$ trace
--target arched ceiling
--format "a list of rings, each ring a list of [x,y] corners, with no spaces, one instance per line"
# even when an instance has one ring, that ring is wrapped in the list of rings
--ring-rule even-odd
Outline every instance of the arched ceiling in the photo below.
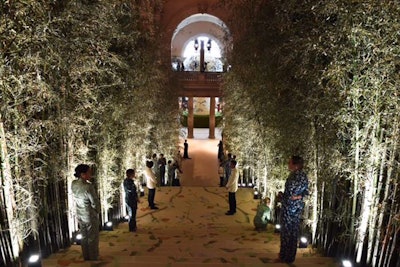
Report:
[[[183,51],[186,46],[188,42],[200,36],[205,36],[211,39],[217,43],[219,47],[223,49],[226,45],[224,40],[228,40],[230,35],[229,30],[223,21],[216,17],[208,14],[195,14],[185,19],[178,25],[173,34],[171,41],[171,57],[178,57],[182,55]]]
[[[163,35],[164,33],[165,52],[169,54],[168,57],[173,56],[180,56],[187,43],[199,36],[206,36],[212,38],[220,47],[223,52],[226,45],[226,40],[230,38],[228,20],[229,16],[229,12],[220,5],[220,0],[166,0],[163,7],[163,11],[161,15],[161,24]]]

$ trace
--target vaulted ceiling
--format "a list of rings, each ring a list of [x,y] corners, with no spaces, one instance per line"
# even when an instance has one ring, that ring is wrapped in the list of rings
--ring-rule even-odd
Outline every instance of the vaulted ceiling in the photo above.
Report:
[[[199,36],[205,36],[210,38],[216,42],[219,46],[223,50],[229,40],[230,36],[229,28],[227,22],[230,14],[218,4],[219,0],[167,0],[164,5],[163,13],[161,17],[162,29],[164,36],[164,43],[170,45],[167,49],[172,57],[177,57],[181,56],[187,43]]]

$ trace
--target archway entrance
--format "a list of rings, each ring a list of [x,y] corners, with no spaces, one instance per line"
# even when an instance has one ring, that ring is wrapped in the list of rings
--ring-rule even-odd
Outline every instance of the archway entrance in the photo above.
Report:
[[[221,119],[223,115],[220,87],[222,75],[228,68],[225,56],[227,45],[230,41],[230,35],[229,30],[223,21],[214,16],[207,14],[196,14],[188,17],[178,24],[171,39],[171,66],[172,70],[180,73],[177,76],[180,81],[181,87],[181,96],[182,118],[183,125],[187,127],[187,138],[194,138],[194,128],[209,128],[209,133],[208,138],[215,139],[215,129],[217,124]]]
[[[201,71],[222,72],[226,64],[225,59],[225,55],[227,51],[228,45],[231,41],[230,32],[224,22],[215,16],[202,13],[204,14],[195,14],[188,17],[178,24],[171,39],[171,60],[173,67],[177,70],[178,63],[185,63],[185,70],[190,71]],[[204,65],[200,64],[202,57],[207,66],[204,69]]]

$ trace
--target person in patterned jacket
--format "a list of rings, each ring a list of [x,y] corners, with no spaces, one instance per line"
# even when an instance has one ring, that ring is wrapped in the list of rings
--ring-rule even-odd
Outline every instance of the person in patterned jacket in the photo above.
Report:
[[[282,202],[281,219],[281,244],[279,256],[281,262],[290,263],[294,262],[296,256],[298,239],[301,217],[304,206],[303,198],[308,194],[308,179],[306,174],[303,170],[304,161],[302,157],[298,156],[292,156],[289,161],[289,167],[290,173],[286,181]]]

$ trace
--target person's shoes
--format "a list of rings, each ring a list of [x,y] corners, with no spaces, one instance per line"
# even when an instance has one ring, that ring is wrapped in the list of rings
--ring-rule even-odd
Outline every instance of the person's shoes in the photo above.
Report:
[[[150,207],[150,209],[155,210],[160,209],[158,207],[154,206],[152,207]]]
[[[229,211],[224,214],[226,215],[234,215],[236,213],[234,212]]]

